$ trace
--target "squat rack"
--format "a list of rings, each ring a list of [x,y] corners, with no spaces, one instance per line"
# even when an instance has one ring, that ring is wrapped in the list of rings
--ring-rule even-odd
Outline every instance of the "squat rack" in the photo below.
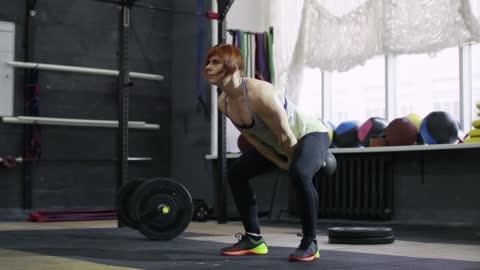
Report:
[[[219,42],[225,43],[226,39],[226,24],[224,20],[227,13],[234,1],[235,0],[217,0],[219,13],[210,12],[202,13],[176,10],[168,8],[162,8],[149,5],[144,5],[135,3],[140,0],[91,0],[94,1],[116,4],[120,7],[119,14],[119,33],[120,31],[119,48],[120,52],[118,60],[119,79],[118,83],[119,109],[118,116],[119,122],[117,139],[119,147],[118,156],[118,174],[116,188],[117,193],[122,185],[128,181],[128,126],[129,104],[129,93],[131,85],[128,61],[128,41],[131,15],[130,12],[133,7],[145,8],[157,11],[197,16],[205,16],[211,20],[218,20],[218,28]],[[226,160],[225,147],[226,143],[225,126],[225,117],[219,114],[219,134],[220,132],[219,141],[221,146],[218,150],[219,155],[221,178],[222,183],[226,183]],[[225,211],[223,205],[219,212]],[[220,198],[216,202],[221,202],[224,198]],[[221,204],[217,203],[217,207]],[[224,195],[224,192],[219,193]]]
[[[129,77],[146,76],[150,77],[145,79],[161,80],[160,76],[153,77],[148,74],[138,74],[130,72],[128,59],[131,10],[135,7],[149,9],[155,11],[172,13],[195,16],[203,16],[209,19],[218,21],[218,43],[226,43],[226,26],[225,17],[235,0],[211,0],[217,2],[218,12],[195,12],[178,10],[145,4],[140,4],[141,0],[89,0],[93,1],[117,5],[119,8],[119,23],[118,27],[119,35],[118,47],[119,51],[118,60],[118,71],[104,70],[100,70],[103,75],[118,75],[118,117],[117,140],[118,147],[117,158],[117,169],[116,194],[121,186],[128,181],[128,149],[129,107],[130,89],[133,85]],[[217,150],[218,156],[218,171],[220,183],[215,183],[215,188],[219,187],[223,190],[216,190],[217,198],[215,198],[215,207],[218,211],[218,222],[222,223],[226,222],[226,208],[224,203],[226,190],[225,189],[227,180],[226,169],[227,164],[226,155],[226,129],[225,116],[222,114],[218,114],[218,146]],[[35,7],[38,0],[27,0],[27,18],[36,14]],[[33,63],[13,62],[8,64],[15,66],[27,68]],[[59,68],[66,72],[69,67],[53,67],[43,64],[46,69],[60,70]],[[81,72],[90,73],[99,71],[98,70],[81,70]],[[31,203],[29,199],[25,204],[26,207],[31,207]],[[30,51],[26,51],[26,58],[29,59]],[[41,64],[34,63],[37,68]]]

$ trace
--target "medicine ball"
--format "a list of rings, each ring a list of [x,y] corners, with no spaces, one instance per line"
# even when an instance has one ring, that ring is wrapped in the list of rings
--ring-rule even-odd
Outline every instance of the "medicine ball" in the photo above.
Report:
[[[370,118],[366,121],[359,127],[357,136],[360,143],[361,144],[366,147],[370,145],[370,139],[383,137],[385,132],[385,128],[388,124],[388,121],[386,119],[378,117],[373,117],[371,118]]]
[[[449,113],[442,111],[434,111],[427,115],[422,121],[420,127],[420,132],[421,136],[426,144],[434,144],[455,143],[458,139],[459,126],[458,124]]]
[[[398,118],[389,123],[385,130],[385,137],[387,144],[392,146],[409,145],[415,144],[416,140],[417,140],[418,132],[417,128],[413,122],[405,117],[401,117],[403,118]]]
[[[342,122],[336,129],[335,128],[333,141],[335,146],[340,148],[349,147],[359,147],[359,143],[357,135],[358,135],[358,131],[359,125],[357,121],[344,121],[346,122]]]
[[[417,137],[416,144],[421,145],[425,144],[420,134],[420,127],[422,119],[422,118],[420,115],[413,113],[410,114],[405,117],[410,120],[416,126],[418,134]]]
[[[422,119],[420,115],[414,113],[411,113],[405,117],[410,120],[415,126],[417,128],[418,132],[420,131],[420,127]]]
[[[327,131],[329,136],[330,142],[330,146],[334,145],[333,144],[334,132],[336,128],[336,127],[332,122],[320,119],[324,125],[327,129]]]
[[[240,134],[237,140],[237,146],[242,153],[246,152],[252,146],[242,134]]]

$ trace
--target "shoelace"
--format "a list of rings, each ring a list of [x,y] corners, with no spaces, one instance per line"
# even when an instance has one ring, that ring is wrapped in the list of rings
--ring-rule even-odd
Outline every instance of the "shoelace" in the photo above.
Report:
[[[236,246],[240,245],[240,244],[244,238],[245,236],[245,235],[239,232],[235,234],[234,237],[237,238],[238,242],[233,245]]]
[[[300,244],[298,247],[298,249],[305,250],[309,249],[314,242],[314,239],[308,238],[309,237],[304,237],[304,235],[300,233],[297,233],[298,238],[299,237],[302,237]]]
[[[237,233],[236,233],[234,237],[237,238],[238,242],[241,242],[245,236],[245,235],[239,232]]]

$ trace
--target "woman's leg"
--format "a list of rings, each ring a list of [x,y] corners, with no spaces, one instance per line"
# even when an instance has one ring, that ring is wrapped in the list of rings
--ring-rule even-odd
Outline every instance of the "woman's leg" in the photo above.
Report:
[[[258,213],[256,200],[256,196],[250,184],[249,180],[255,176],[274,169],[276,165],[272,162],[264,157],[252,147],[252,148],[245,153],[228,168],[228,178],[235,203],[240,214],[246,232],[257,234],[260,234],[260,228],[258,220]]]
[[[289,168],[289,176],[295,187],[297,192],[297,210],[301,220],[302,226],[303,236],[311,239],[316,239],[316,223],[318,212],[318,194],[314,184],[314,179],[315,175],[321,168],[326,157],[330,141],[327,133],[314,132],[306,135],[299,140]]]

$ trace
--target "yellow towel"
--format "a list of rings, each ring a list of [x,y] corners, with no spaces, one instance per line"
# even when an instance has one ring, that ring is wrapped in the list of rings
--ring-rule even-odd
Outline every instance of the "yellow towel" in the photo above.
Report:
[[[473,129],[469,132],[469,136],[472,137],[480,137],[480,129]]]
[[[480,143],[480,137],[468,137],[463,141],[466,143]]]

